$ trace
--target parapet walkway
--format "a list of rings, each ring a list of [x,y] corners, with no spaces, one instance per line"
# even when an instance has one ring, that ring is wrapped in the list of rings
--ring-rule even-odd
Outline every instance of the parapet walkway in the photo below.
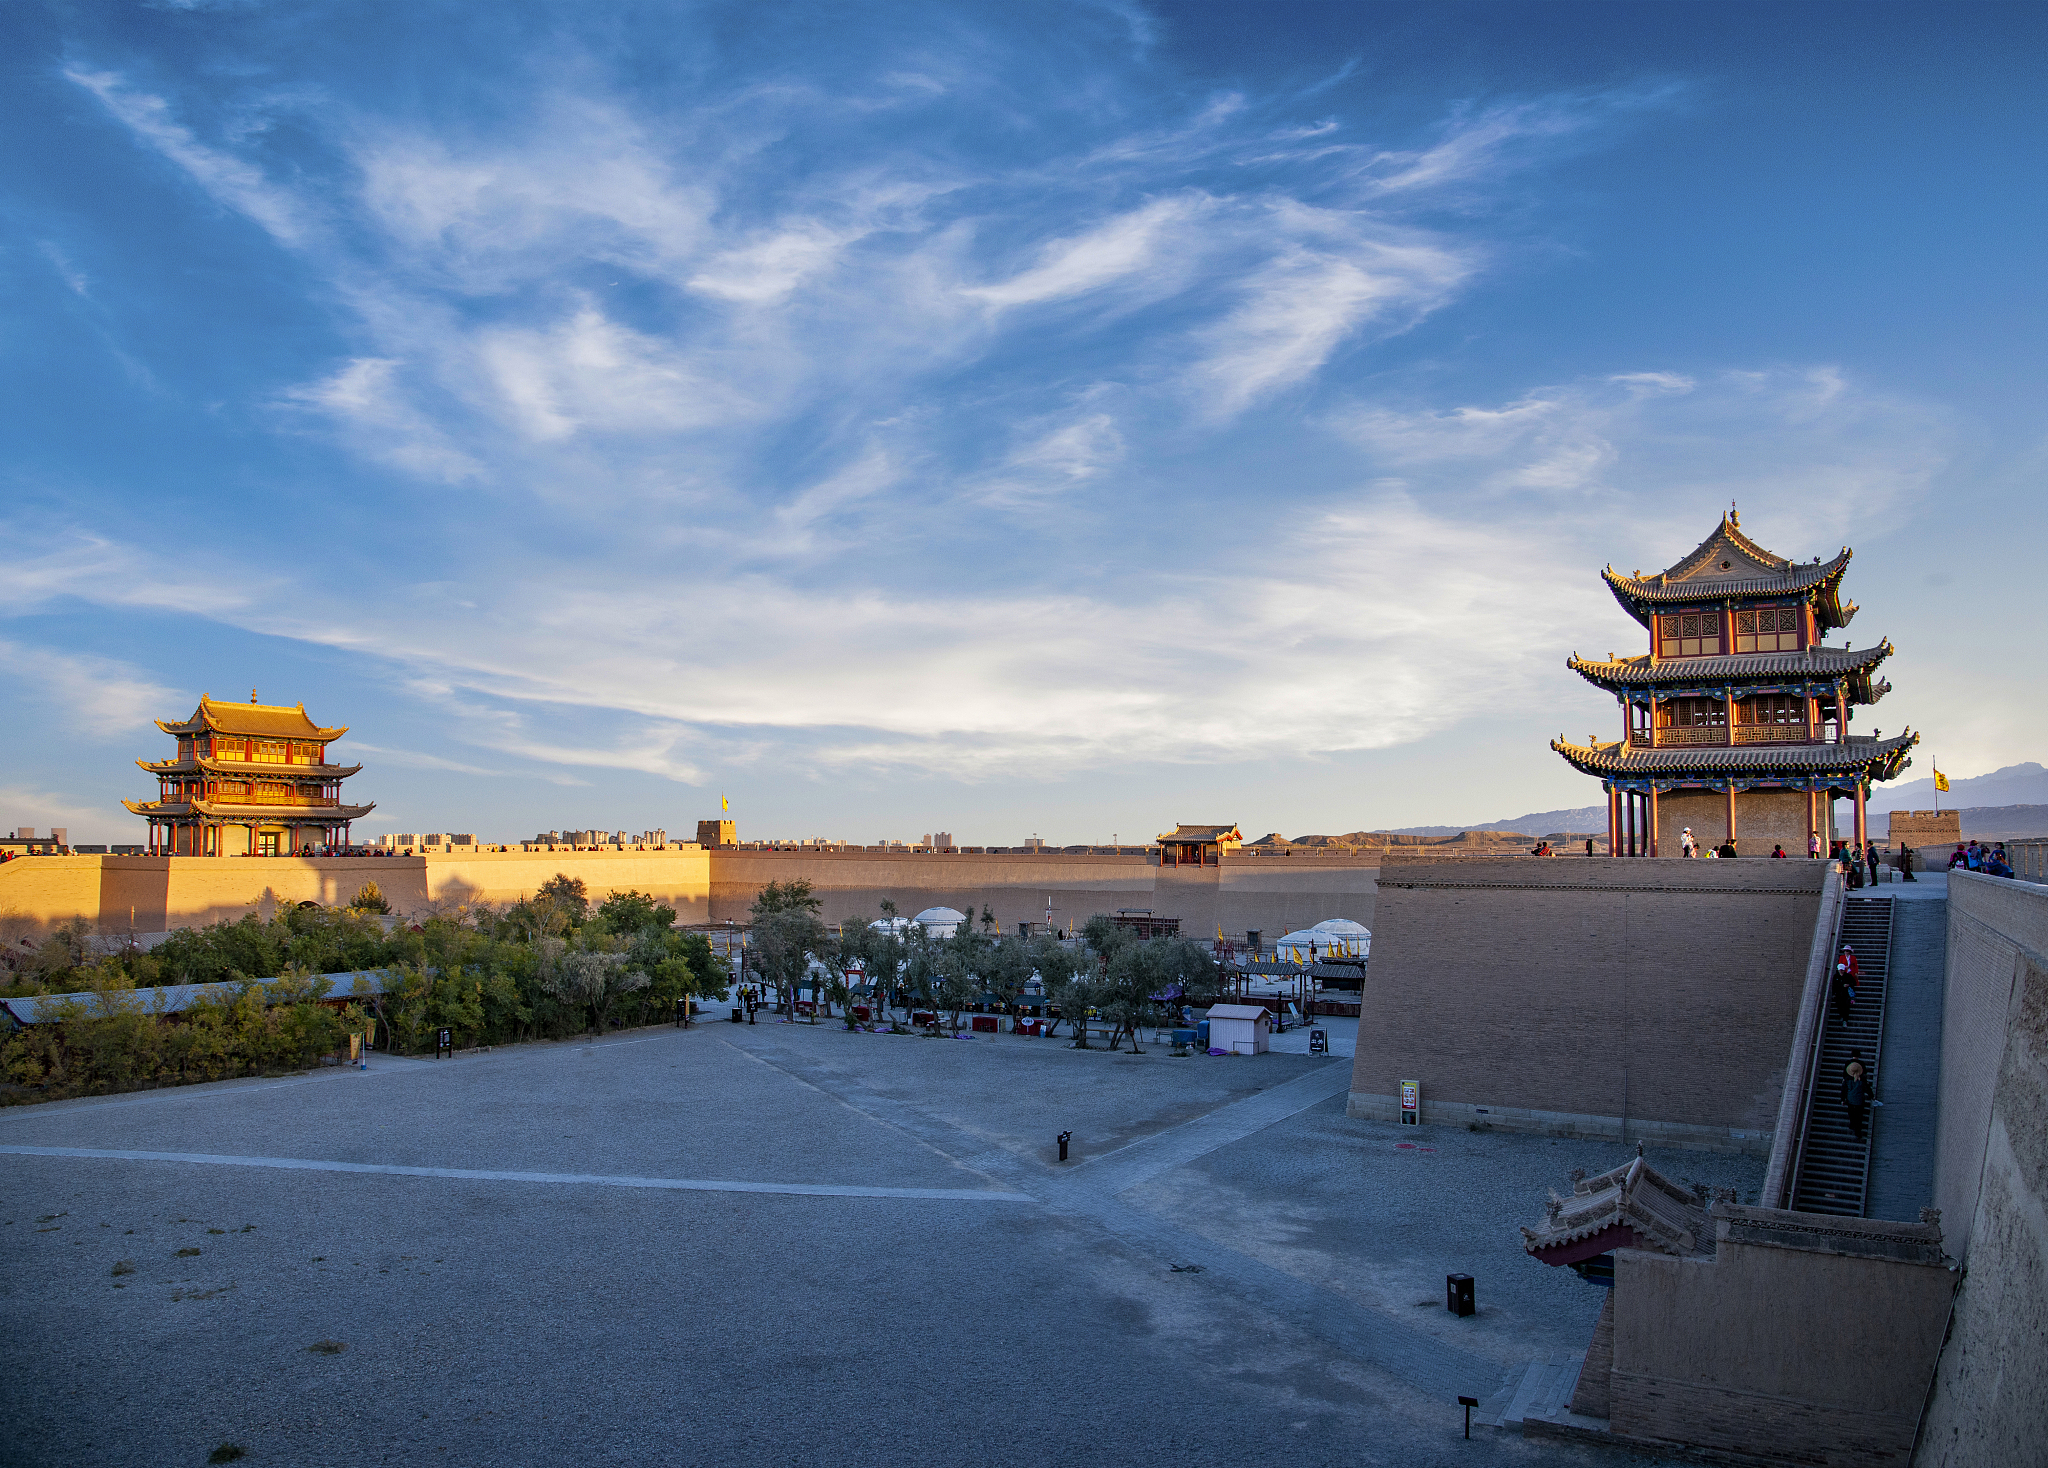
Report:
[[[1883,1107],[1874,1109],[1866,1217],[1906,1222],[1917,1222],[1920,1208],[1932,1205],[1936,1142],[1936,1120],[1946,961],[1947,909],[1945,881],[1940,884],[1941,896],[1901,902],[1896,907],[1880,1070],[1876,1078]],[[1886,895],[1901,895],[1900,887],[1886,887]]]

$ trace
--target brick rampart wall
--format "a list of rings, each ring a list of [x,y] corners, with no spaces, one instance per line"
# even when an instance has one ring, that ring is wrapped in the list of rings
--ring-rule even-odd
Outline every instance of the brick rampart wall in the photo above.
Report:
[[[906,916],[933,905],[992,912],[1009,932],[1020,922],[1044,923],[1048,895],[1059,927],[1126,906],[1181,918],[1182,932],[1199,939],[1259,929],[1267,939],[1336,916],[1372,925],[1377,865],[1360,856],[1279,858],[1226,855],[1219,866],[1162,869],[1148,854],[843,852],[812,850],[705,849],[685,846],[671,849],[463,851],[402,857],[300,858],[33,857],[0,865],[0,919],[33,933],[78,916],[110,930],[160,931],[272,911],[278,903],[345,903],[372,879],[399,913],[419,914],[438,904],[517,901],[558,872],[583,879],[595,901],[614,889],[637,888],[670,903],[684,922],[745,921],[754,898],[769,881],[809,880],[823,901],[826,920],[878,916],[881,900],[892,899]]]
[[[1944,811],[1892,811],[1887,814],[1887,831],[1886,844],[1895,848],[1902,843],[1921,851],[1931,848],[1952,848],[1963,840],[1960,810]]]
[[[682,921],[708,921],[710,885],[708,853],[690,847],[668,850],[601,852],[476,852],[445,856],[300,858],[71,856],[26,858],[0,865],[0,920],[37,934],[72,917],[82,917],[109,931],[154,932],[273,912],[278,905],[311,900],[329,906],[347,902],[372,880],[399,914],[420,915],[438,904],[517,901],[559,872],[582,878],[596,901],[613,889],[638,888],[676,907]]]
[[[1616,1252],[1609,1424],[1617,1435],[1703,1446],[1775,1461],[1856,1465],[1905,1464],[1945,1322],[1954,1277],[1940,1265],[1744,1243],[1723,1237],[1712,1258],[1678,1258],[1639,1249]],[[1780,1213],[1779,1219],[1836,1223],[1804,1214]]]
[[[1605,1137],[1626,1137],[1767,1151],[1820,903],[1824,865],[1803,860],[1720,862],[1581,857],[1382,869],[1373,956],[1356,1051],[1350,1113],[1392,1120],[1400,1080],[1421,1081],[1424,1120]]]
[[[1775,844],[1781,844],[1788,856],[1805,858],[1809,829],[1807,796],[1802,792],[1763,790],[1737,793],[1736,832],[1738,854],[1745,857],[1769,857]],[[1659,856],[1679,856],[1684,828],[1690,827],[1701,849],[1718,848],[1728,837],[1726,793],[1706,791],[1680,791],[1661,796],[1658,803]],[[1824,848],[1829,840],[1827,801],[1818,806]]]
[[[712,852],[711,919],[744,920],[756,895],[770,881],[808,880],[824,902],[825,920],[878,916],[881,900],[892,899],[905,917],[929,906],[947,906],[978,915],[984,906],[1012,933],[1020,922],[1044,923],[1050,896],[1055,925],[1083,924],[1092,914],[1143,907],[1180,919],[1184,935],[1211,939],[1219,929],[1233,939],[1258,928],[1268,942],[1288,931],[1337,916],[1372,925],[1377,864],[1362,857],[1247,857],[1226,853],[1218,866],[1161,868],[1149,853],[977,853],[738,849]]]
[[[2048,1429],[2048,1225],[2048,888],[1954,871],[1949,877],[1949,936],[1942,1042],[1936,1194],[1955,1251],[1968,1262],[1915,1462],[1928,1468],[1975,1468],[2038,1463]]]

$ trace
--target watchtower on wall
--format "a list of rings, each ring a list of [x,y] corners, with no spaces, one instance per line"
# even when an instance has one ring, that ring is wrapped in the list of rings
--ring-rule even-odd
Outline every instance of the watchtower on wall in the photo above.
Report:
[[[1890,688],[1873,673],[1894,649],[1887,639],[1863,649],[1826,647],[1824,636],[1847,625],[1858,608],[1840,601],[1840,584],[1852,553],[1847,547],[1831,560],[1796,563],[1763,549],[1744,534],[1732,509],[1700,547],[1656,575],[1601,573],[1620,605],[1650,634],[1647,654],[1593,661],[1572,655],[1567,666],[1616,697],[1622,711],[1622,736],[1614,742],[1554,740],[1550,746],[1577,769],[1601,780],[1607,796],[1611,853],[1637,856],[1678,855],[1680,832],[1689,827],[1702,847],[1734,844],[1741,855],[1768,855],[1773,845],[1804,855],[1810,835],[1829,842],[1835,798],[1854,801],[1853,837],[1859,847],[1869,838],[1864,804],[1872,781],[1896,778],[1920,736],[1910,730],[1889,739],[1847,732],[1857,707],[1874,705]]]
[[[127,809],[148,819],[150,855],[288,855],[346,842],[351,822],[368,814],[375,804],[351,805],[341,801],[341,782],[363,767],[329,763],[327,747],[347,732],[347,727],[318,727],[302,706],[260,705],[253,694],[248,704],[216,702],[203,695],[194,715],[182,722],[157,721],[158,727],[178,741],[174,759],[136,762],[160,781],[159,797],[153,801],[123,801]]]

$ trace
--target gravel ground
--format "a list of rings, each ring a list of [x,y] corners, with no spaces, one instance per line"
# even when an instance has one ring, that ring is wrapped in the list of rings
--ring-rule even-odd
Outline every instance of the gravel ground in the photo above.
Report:
[[[1594,1288],[1523,1258],[1515,1231],[1571,1166],[1611,1163],[1601,1148],[1492,1134],[1404,1135],[1341,1115],[1348,1063],[1286,1054],[1228,1060],[1068,1051],[1059,1041],[899,1038],[800,1025],[707,1026],[425,1062],[378,1058],[371,1070],[209,1086],[0,1112],[0,1145],[305,1161],[299,1169],[67,1155],[0,1156],[1,1464],[199,1465],[223,1442],[246,1448],[246,1463],[998,1464],[1175,1462],[1249,1464],[1619,1463],[1620,1454],[1481,1431],[1461,1441],[1455,1391],[1484,1395],[1533,1354],[1580,1347],[1600,1302]],[[616,1178],[945,1190],[948,1196],[832,1196],[611,1185]],[[1694,1153],[1656,1159],[1681,1176],[1754,1189],[1757,1165]],[[1436,1307],[1447,1268],[1479,1276],[1481,1316],[1458,1322]],[[520,1178],[319,1170],[334,1164],[529,1174]],[[1055,1131],[1075,1132],[1074,1161],[1054,1161]]]

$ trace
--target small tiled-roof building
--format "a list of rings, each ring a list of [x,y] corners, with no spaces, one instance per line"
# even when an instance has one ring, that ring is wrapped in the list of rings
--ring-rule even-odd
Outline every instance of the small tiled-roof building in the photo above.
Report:
[[[1191,825],[1182,823],[1177,825],[1174,831],[1162,834],[1157,838],[1161,866],[1198,865],[1218,865],[1221,852],[1241,848],[1245,842],[1240,829],[1235,823],[1224,825]]]

